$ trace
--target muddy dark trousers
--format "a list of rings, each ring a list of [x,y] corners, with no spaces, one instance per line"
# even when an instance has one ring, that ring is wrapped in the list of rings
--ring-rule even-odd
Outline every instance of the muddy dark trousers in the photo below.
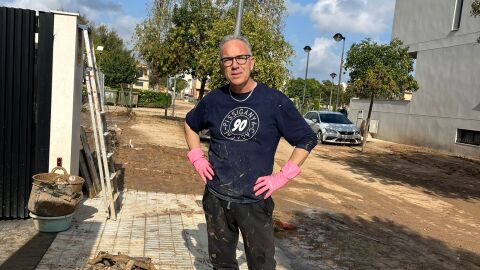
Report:
[[[203,199],[203,206],[207,223],[209,256],[214,268],[220,270],[235,269],[239,269],[238,263],[236,259],[236,249],[239,237],[239,229],[242,233],[248,268],[251,270],[274,270],[276,263],[274,257],[275,249],[274,242],[272,216],[274,207],[274,203],[271,197],[266,200],[262,200],[256,203],[244,204],[230,202],[219,199],[206,188]]]

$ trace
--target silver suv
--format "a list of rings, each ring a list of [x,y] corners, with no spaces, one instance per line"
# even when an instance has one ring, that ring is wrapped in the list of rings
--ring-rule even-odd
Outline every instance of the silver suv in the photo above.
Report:
[[[362,138],[359,129],[343,114],[338,112],[324,111],[310,111],[305,114],[304,118],[307,123],[317,135],[319,143],[327,142],[331,143],[348,144],[361,144]]]

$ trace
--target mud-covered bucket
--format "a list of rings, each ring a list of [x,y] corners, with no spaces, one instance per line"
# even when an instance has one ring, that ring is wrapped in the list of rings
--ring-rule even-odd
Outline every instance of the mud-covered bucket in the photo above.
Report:
[[[59,184],[64,184],[68,186],[71,192],[81,193],[83,184],[86,181],[82,177],[78,176],[69,175],[65,168],[59,166],[52,169],[50,173],[43,173],[37,174],[32,176],[33,182],[39,184],[45,183],[52,184],[54,183]],[[63,175],[55,172],[59,170],[63,171]]]

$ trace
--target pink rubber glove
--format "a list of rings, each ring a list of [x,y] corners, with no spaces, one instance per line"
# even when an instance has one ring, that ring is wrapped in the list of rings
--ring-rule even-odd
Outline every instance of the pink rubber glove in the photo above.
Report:
[[[203,152],[200,148],[195,148],[193,149],[187,153],[187,156],[190,162],[195,168],[198,173],[204,182],[205,184],[208,180],[212,180],[214,175],[214,172],[211,165],[207,159],[206,161],[206,159]]]
[[[296,176],[300,173],[300,168],[293,162],[289,160],[283,167],[280,172],[267,176],[259,177],[256,182],[253,191],[255,192],[255,196],[259,196],[259,195],[264,193],[264,192],[268,191],[264,196],[264,200],[271,196],[272,193],[285,185],[288,181]]]

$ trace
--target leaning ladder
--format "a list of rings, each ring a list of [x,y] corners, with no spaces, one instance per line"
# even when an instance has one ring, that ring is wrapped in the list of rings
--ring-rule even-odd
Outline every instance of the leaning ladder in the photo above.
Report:
[[[87,58],[87,71],[85,75],[92,125],[97,155],[97,159],[102,188],[106,214],[108,218],[116,220],[117,216],[116,206],[116,202],[119,196],[119,192],[116,183],[117,174],[116,174],[113,162],[113,152],[110,145],[109,140],[110,133],[108,131],[106,123],[104,107],[98,91],[101,87],[99,81],[99,74],[96,65],[93,43],[90,37],[89,31],[86,26],[79,26],[82,30],[84,39]]]

